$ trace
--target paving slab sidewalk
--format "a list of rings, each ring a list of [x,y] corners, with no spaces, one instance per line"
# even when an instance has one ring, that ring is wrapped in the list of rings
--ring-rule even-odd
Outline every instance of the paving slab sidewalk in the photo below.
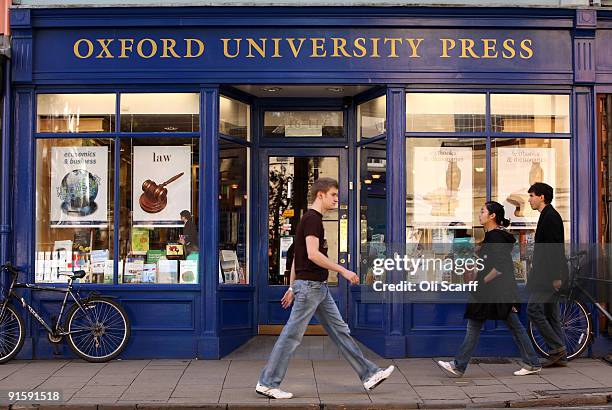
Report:
[[[76,360],[59,360],[13,361],[0,367],[0,407],[16,409],[39,408],[52,408],[107,409],[157,409],[176,408],[257,409],[262,408],[355,409],[446,408],[481,407],[588,406],[601,406],[612,405],[612,366],[597,359],[580,359],[570,362],[569,367],[545,369],[538,375],[518,377],[512,375],[512,371],[520,368],[516,359],[485,360],[472,364],[462,379],[448,378],[435,364],[436,358],[418,359],[376,360],[379,365],[395,364],[397,370],[390,379],[373,391],[367,393],[348,364],[340,358],[320,359],[294,358],[282,387],[294,393],[295,399],[284,401],[275,401],[256,395],[253,389],[264,360],[230,360],[126,360],[100,364],[91,364]],[[8,401],[9,391],[30,392],[34,396],[42,392],[59,391],[62,396],[60,401]]]

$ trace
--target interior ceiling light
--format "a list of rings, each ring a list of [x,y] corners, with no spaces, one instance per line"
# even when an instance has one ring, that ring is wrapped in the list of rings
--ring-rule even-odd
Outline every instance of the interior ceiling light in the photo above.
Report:
[[[267,92],[274,93],[278,92],[282,90],[282,88],[278,87],[264,87],[263,90]]]

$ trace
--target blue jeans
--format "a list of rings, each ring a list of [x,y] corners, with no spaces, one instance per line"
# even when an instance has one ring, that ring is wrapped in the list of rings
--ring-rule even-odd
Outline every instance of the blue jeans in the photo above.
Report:
[[[517,313],[511,312],[505,322],[511,333],[520,353],[523,362],[532,369],[540,367],[539,359],[533,347],[525,329],[519,319]],[[457,370],[463,373],[465,372],[474,351],[478,343],[482,326],[484,321],[468,319],[467,332],[464,340],[455,358],[454,363]]]
[[[260,376],[259,383],[267,387],[275,388],[280,385],[285,376],[291,356],[301,341],[312,316],[315,315],[331,339],[338,347],[342,355],[358,374],[362,381],[366,380],[380,369],[377,365],[366,359],[361,351],[351,336],[348,325],[344,322],[330,293],[326,283],[314,281],[296,280],[292,286],[294,290],[294,304],[288,321],[276,342],[267,363]]]
[[[552,294],[548,293],[532,293],[530,297],[527,308],[527,312],[529,319],[536,327],[549,348],[549,353],[554,354],[565,350],[565,334],[561,324],[559,304],[559,297],[557,293]]]

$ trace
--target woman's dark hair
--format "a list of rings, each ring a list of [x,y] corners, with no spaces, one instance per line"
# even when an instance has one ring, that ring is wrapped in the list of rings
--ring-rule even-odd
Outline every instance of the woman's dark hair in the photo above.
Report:
[[[495,219],[497,224],[507,228],[510,224],[510,220],[505,218],[505,211],[503,205],[495,201],[489,201],[484,204],[489,214],[495,214]]]

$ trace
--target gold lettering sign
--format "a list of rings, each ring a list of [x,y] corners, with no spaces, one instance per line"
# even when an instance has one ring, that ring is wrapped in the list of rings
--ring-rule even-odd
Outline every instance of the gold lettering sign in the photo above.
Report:
[[[424,53],[424,44],[428,44],[427,50],[437,50],[435,57],[445,59],[519,59],[528,60],[534,58],[534,41],[528,38],[517,39],[513,38],[498,39],[490,38],[451,37],[429,38],[369,37],[346,38],[342,37],[289,37],[261,38],[241,37],[237,38],[220,38],[211,44],[222,51],[224,59],[233,59],[241,57],[251,59],[267,59],[271,58],[298,59],[310,58],[317,59],[337,58],[346,59],[386,58],[393,59],[421,59]],[[173,38],[80,38],[73,43],[73,55],[79,59],[110,59],[119,58],[124,59],[135,58],[146,59],[159,58],[170,59],[193,58],[206,58],[205,51],[208,45],[202,39],[196,38],[177,39]]]

